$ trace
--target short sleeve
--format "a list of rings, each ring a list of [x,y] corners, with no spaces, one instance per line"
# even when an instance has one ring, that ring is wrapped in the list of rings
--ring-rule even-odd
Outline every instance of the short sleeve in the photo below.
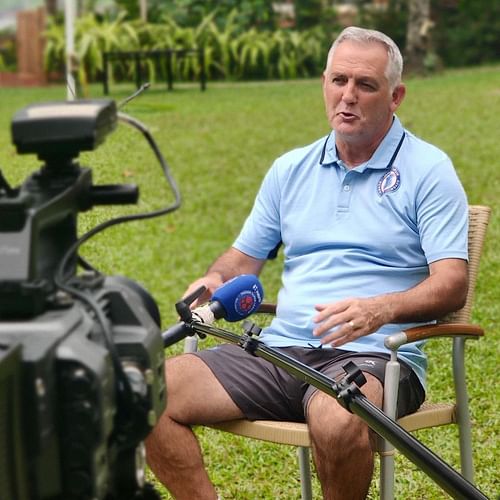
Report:
[[[255,258],[262,259],[266,259],[279,244],[281,240],[280,221],[280,214],[279,210],[280,202],[280,184],[278,176],[278,159],[266,174],[255,200],[253,207],[233,245],[237,249]]]
[[[417,222],[422,247],[428,263],[447,258],[461,258],[466,260],[468,256],[467,248],[468,244],[468,204],[465,192],[460,182],[450,159],[446,158],[435,165],[430,175],[426,175],[421,181],[418,188],[416,200]]]

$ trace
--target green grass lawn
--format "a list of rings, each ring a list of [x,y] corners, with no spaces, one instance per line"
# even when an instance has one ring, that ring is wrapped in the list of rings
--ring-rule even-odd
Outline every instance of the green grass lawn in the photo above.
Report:
[[[181,189],[184,203],[179,211],[164,218],[113,228],[87,243],[82,250],[83,255],[106,274],[123,274],[143,283],[154,295],[160,307],[164,328],[177,320],[173,305],[191,281],[200,276],[215,257],[231,244],[248,212],[263,176],[276,156],[294,147],[307,144],[328,132],[319,80],[260,83],[209,83],[207,92],[200,92],[197,85],[180,85],[172,92],[167,92],[159,84],[128,105],[126,111],[147,124],[157,140]],[[499,126],[500,106],[500,66],[446,72],[432,78],[407,80],[407,97],[398,114],[405,125],[416,134],[444,149],[453,160],[471,203],[490,205],[493,211],[480,272],[473,320],[485,327],[486,337],[478,342],[470,342],[467,356],[477,485],[490,497],[496,497],[500,490],[498,469],[499,449],[499,388],[498,383],[500,296],[498,251],[495,244],[499,237],[500,163]],[[207,429],[198,429],[208,469],[224,499],[299,499],[300,491],[295,449],[257,442]],[[98,208],[80,217],[81,232],[113,215],[160,208],[172,199],[151,152],[136,130],[121,125],[99,149],[81,156],[81,164],[93,167],[95,183],[136,182],[142,190],[139,207]],[[17,156],[10,142],[9,124],[14,111],[30,103],[65,98],[65,89],[57,86],[41,89],[0,89],[0,167],[11,184],[18,184],[39,163],[33,156]],[[437,499],[446,497],[437,486],[406,459],[398,458],[396,498]],[[430,355],[429,399],[452,398],[449,341],[439,340],[428,344],[427,350]],[[456,428],[444,428],[419,432],[416,436],[454,467],[458,467],[458,445]],[[280,261],[267,265],[262,277],[267,299],[272,300],[278,290],[280,278]],[[132,85],[113,86],[113,97],[119,101],[133,91]],[[89,87],[90,97],[102,97],[102,88],[98,85]],[[377,498],[378,488],[374,480],[370,498]],[[170,356],[182,350],[178,344],[166,353]],[[319,498],[319,484],[314,481],[314,491]]]

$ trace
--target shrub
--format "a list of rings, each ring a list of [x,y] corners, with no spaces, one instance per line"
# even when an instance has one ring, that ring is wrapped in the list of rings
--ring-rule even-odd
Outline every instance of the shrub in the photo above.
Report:
[[[450,2],[439,2],[435,0],[433,4],[433,12],[436,24],[440,28],[435,30],[434,35],[437,51],[448,66],[465,66],[489,62],[498,61],[500,54],[500,2],[488,0],[476,0],[472,1],[460,0],[454,3]]]
[[[238,23],[238,13],[233,9],[221,24],[215,21],[215,11],[203,17],[196,27],[182,27],[172,17],[164,16],[161,23],[153,24],[140,21],[127,21],[123,13],[114,20],[99,20],[91,13],[77,19],[75,31],[75,50],[79,63],[78,76],[82,84],[99,79],[103,68],[103,51],[159,50],[169,48],[180,49],[203,49],[207,76],[212,79],[292,78],[320,74],[328,46],[324,32],[320,27],[299,31],[280,29],[274,31],[251,29],[243,31]],[[45,67],[47,71],[60,71],[64,68],[65,52],[63,25],[52,18],[46,31]],[[173,56],[173,72],[176,79],[191,80],[198,79],[200,70],[198,57],[177,58]],[[110,77],[118,80],[132,78],[134,70],[133,61],[127,62],[113,62]],[[147,60],[145,69],[153,82],[159,76],[163,78],[165,69],[152,60]]]

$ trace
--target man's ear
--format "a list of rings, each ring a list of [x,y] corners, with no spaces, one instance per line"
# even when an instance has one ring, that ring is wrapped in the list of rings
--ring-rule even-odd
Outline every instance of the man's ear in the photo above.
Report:
[[[404,99],[404,98],[406,94],[406,89],[405,85],[401,82],[392,92],[392,111],[395,111],[400,105]]]

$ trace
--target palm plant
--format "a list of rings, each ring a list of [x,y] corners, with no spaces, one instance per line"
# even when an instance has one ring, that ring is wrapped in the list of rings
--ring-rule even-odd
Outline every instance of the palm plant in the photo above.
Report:
[[[237,62],[237,78],[250,77],[268,77],[272,76],[272,69],[270,63],[270,56],[272,49],[273,40],[268,32],[258,32],[254,27],[248,31],[241,34],[238,38],[235,46],[236,50],[234,56]]]
[[[320,27],[315,27],[298,33],[300,38],[297,42],[297,62],[299,75],[304,77],[315,76],[321,71],[329,48],[324,32]]]
[[[121,14],[113,21],[98,22],[93,14],[87,14],[77,19],[75,26],[75,55],[78,62],[78,79],[84,85],[91,79],[95,79],[97,75],[103,68],[103,51],[134,50],[140,48],[138,35],[132,24],[124,21],[125,14]],[[65,55],[65,45],[64,26],[55,22],[54,18],[50,18],[45,34],[46,42],[44,60],[46,70],[60,70],[64,67]]]
[[[171,19],[167,21],[170,27],[172,40],[169,48],[172,48],[178,50],[190,50],[197,47],[196,34],[195,29],[191,27],[180,27],[175,21]],[[199,72],[198,60],[193,57],[179,57],[174,53],[172,56],[172,64],[174,75],[183,79],[188,79],[196,77]]]
[[[273,33],[273,51],[274,61],[277,71],[277,76],[282,79],[289,78],[295,78],[297,75],[297,56],[296,52],[299,39],[294,32],[283,30],[279,30]]]
[[[137,33],[138,41],[138,47],[140,50],[161,51],[174,47],[174,35],[172,27],[166,23],[156,24],[146,23],[142,21],[138,21],[132,24]],[[146,68],[148,75],[148,80],[152,82],[156,81],[158,75],[165,79],[165,69],[154,60],[146,60]]]
[[[237,12],[234,8],[228,15],[222,28],[219,28],[216,23],[211,20],[207,25],[207,32],[204,36],[204,40],[209,46],[213,47],[213,51],[211,55],[212,61],[211,67],[215,67],[223,78],[227,78],[233,75],[235,66],[235,56],[237,53],[237,42],[236,37],[240,28],[237,22]]]
[[[237,11],[233,9],[221,25],[216,22],[216,10],[205,16],[196,27],[182,27],[171,17],[164,16],[161,23],[153,24],[140,21],[126,21],[124,12],[120,14],[113,20],[98,21],[93,14],[87,14],[77,19],[75,34],[76,57],[79,62],[78,76],[80,82],[83,86],[90,80],[95,80],[103,68],[103,52],[144,50],[159,51],[170,49],[190,51],[199,49],[203,51],[206,73],[209,78],[292,78],[315,75],[319,72],[326,51],[324,31],[319,27],[300,32],[291,30],[259,31],[254,27],[244,32],[238,21]],[[47,70],[63,70],[65,57],[64,29],[51,18],[46,31],[45,66]],[[202,70],[196,53],[179,56],[172,54],[171,65],[174,76],[186,80],[198,79]],[[131,79],[134,73],[134,61],[113,61],[110,76],[112,80],[120,77]],[[155,81],[158,72],[164,77],[165,67],[159,64],[159,59],[151,58],[144,61],[149,80]]]
[[[79,69],[79,78],[82,83],[87,81],[87,77],[96,78],[97,72],[103,70],[103,52],[118,50],[124,51],[131,50],[136,50],[140,48],[137,32],[130,22],[124,21],[125,13],[120,13],[114,21],[98,23],[92,14],[88,14],[78,19],[76,25],[76,38],[75,45],[77,58],[81,63]]]
[[[310,76],[314,76],[320,72],[327,49],[325,42],[324,32],[319,28],[315,28],[304,31],[286,30],[277,30],[272,34],[273,44],[272,63],[277,72],[273,76],[283,79]]]
[[[65,51],[65,39],[63,26],[59,23],[57,23],[54,17],[50,17],[47,24],[47,27],[44,33],[45,39],[44,62],[45,71],[64,71]]]

